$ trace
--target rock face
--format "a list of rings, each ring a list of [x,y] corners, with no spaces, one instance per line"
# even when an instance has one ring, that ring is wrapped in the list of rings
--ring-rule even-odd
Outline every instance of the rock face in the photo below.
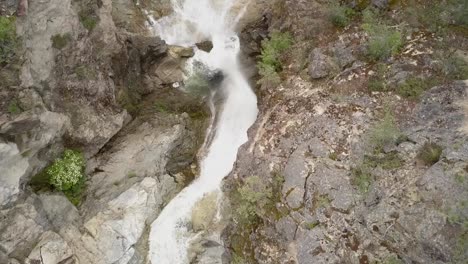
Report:
[[[169,86],[174,82],[182,81],[183,65],[187,58],[193,55],[193,49],[169,48],[161,38],[147,35],[143,13],[133,1],[88,0],[82,1],[62,1],[48,0],[31,2],[25,16],[17,18],[17,35],[23,40],[18,65],[10,65],[16,75],[14,80],[0,83],[0,219],[0,263],[94,263],[98,264],[119,263],[146,263],[148,226],[172,197],[194,178],[197,167],[197,152],[203,142],[207,113],[202,101]],[[87,179],[79,206],[75,206],[60,192],[51,188],[38,190],[31,186],[31,177],[39,173],[63,152],[66,147],[82,151],[87,161],[86,172]],[[153,5],[148,1],[139,1],[145,5]]]
[[[468,194],[466,179],[468,175],[467,161],[468,81],[440,78],[440,73],[431,69],[439,59],[426,38],[420,33],[410,36],[398,55],[381,62],[368,61],[365,57],[367,36],[361,31],[361,25],[353,23],[345,30],[330,29],[329,7],[321,1],[282,1],[276,8],[266,11],[265,20],[269,31],[288,31],[294,35],[295,42],[292,48],[280,57],[283,61],[282,82],[276,87],[261,86],[258,92],[260,115],[249,133],[250,140],[241,148],[233,171],[226,179],[224,190],[232,208],[231,222],[225,230],[223,240],[232,262],[243,263],[464,263],[466,258],[466,235],[467,207],[464,201]],[[424,80],[437,79],[439,84],[428,83],[415,97],[406,96],[401,90],[413,78]],[[262,183],[274,189],[274,195],[257,193],[255,188],[246,194],[247,179],[258,176]],[[389,1],[349,1],[355,4],[366,3],[385,10],[396,3]],[[383,89],[366,89],[378,77]],[[255,212],[248,222],[243,221],[248,208]],[[244,32],[246,43],[254,43],[250,32]],[[466,39],[462,38],[463,50],[467,47]],[[260,25],[261,19],[252,25]]]

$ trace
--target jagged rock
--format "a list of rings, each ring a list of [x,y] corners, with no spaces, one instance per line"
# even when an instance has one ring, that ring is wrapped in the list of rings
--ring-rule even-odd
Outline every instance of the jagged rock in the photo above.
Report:
[[[332,49],[334,56],[335,59],[336,57],[336,61],[340,68],[343,69],[346,67],[351,65],[356,59],[353,54],[352,49],[345,46],[346,45],[342,42],[337,42]]]
[[[180,58],[175,57],[171,55],[166,57],[158,64],[153,67],[150,73],[158,77],[162,84],[171,84],[177,82],[182,82],[184,78],[183,79],[184,73],[184,68]]]
[[[40,238],[38,243],[25,261],[26,264],[30,264],[41,263],[45,264],[68,263],[65,261],[73,261],[73,252],[68,245],[57,233],[49,231],[45,231]]]
[[[0,246],[2,249],[2,253],[6,254],[7,256],[19,259],[25,259],[36,245],[39,238],[44,231],[44,227],[41,225],[41,221],[43,221],[33,205],[31,203],[32,198],[25,203],[14,208],[0,211],[0,217],[3,221],[0,221]]]
[[[169,46],[169,54],[176,58],[189,58],[194,56],[194,51],[192,47],[173,46]]]
[[[213,48],[213,43],[210,41],[204,41],[199,43],[196,44],[197,48],[206,52],[210,52]]]
[[[42,87],[42,82],[47,80],[50,76],[55,64],[54,53],[51,40],[52,36],[60,34],[63,35],[68,34],[75,35],[79,26],[78,16],[71,6],[71,0],[49,0],[46,2],[29,1],[28,15],[18,19],[17,26],[18,35],[22,36],[22,40],[26,49],[24,56],[28,58],[22,66],[21,75],[22,85],[26,87],[34,86],[38,87]]]
[[[26,173],[29,167],[29,164],[27,158],[22,157],[21,153],[20,153],[16,144],[12,143],[0,143],[0,169],[1,173],[0,180],[0,207],[10,202],[14,201],[15,197],[19,192],[20,180]]]
[[[322,78],[327,76],[332,73],[333,70],[337,68],[336,64],[333,62],[332,58],[324,54],[323,53],[319,48],[315,48],[312,52],[309,57],[310,62],[308,71],[311,78],[316,79]]]
[[[119,113],[106,112],[98,113],[92,107],[85,106],[75,108],[75,110],[72,114],[71,122],[72,128],[67,133],[71,140],[83,147],[82,150],[87,157],[93,156],[95,154],[123,127],[124,123],[128,116],[128,114],[125,110]]]
[[[20,184],[28,180],[31,174],[44,167],[47,161],[38,160],[37,156],[40,151],[42,151],[41,155],[45,155],[48,151],[46,147],[51,147],[56,141],[60,141],[60,137],[64,134],[69,125],[69,120],[66,116],[56,113],[46,111],[38,114],[30,112],[26,112],[19,116],[14,120],[0,126],[0,134],[5,140],[0,142],[0,171],[2,172],[0,176],[0,189],[2,189],[0,196],[0,206],[6,204],[15,200],[18,193]]]

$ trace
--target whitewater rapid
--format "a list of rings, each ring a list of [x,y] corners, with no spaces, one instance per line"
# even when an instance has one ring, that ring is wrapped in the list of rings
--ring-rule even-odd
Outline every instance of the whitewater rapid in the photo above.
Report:
[[[187,251],[194,236],[190,229],[191,213],[194,206],[204,195],[212,192],[219,191],[222,179],[229,174],[236,159],[238,148],[248,140],[247,131],[255,121],[258,113],[256,97],[241,70],[241,66],[239,62],[240,44],[238,36],[234,33],[234,27],[245,10],[245,5],[241,8],[235,7],[237,0],[172,0],[174,13],[157,21],[153,21],[155,34],[159,36],[169,44],[187,46],[192,46],[196,43],[207,39],[213,41],[213,48],[209,53],[196,49],[194,57],[188,61],[187,68],[189,72],[193,62],[197,60],[202,62],[211,68],[222,70],[225,78],[219,88],[225,98],[217,119],[214,131],[215,135],[201,164],[200,175],[193,183],[181,191],[163,210],[157,219],[152,223],[149,240],[149,259],[152,264],[182,264],[189,263]]]

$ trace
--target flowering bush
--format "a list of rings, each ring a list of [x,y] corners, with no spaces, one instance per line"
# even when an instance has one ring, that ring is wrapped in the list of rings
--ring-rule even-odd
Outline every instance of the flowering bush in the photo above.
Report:
[[[46,172],[48,175],[50,184],[54,186],[57,189],[63,191],[71,189],[75,185],[83,178],[83,168],[85,164],[84,158],[81,152],[70,150],[65,150],[62,157],[55,160],[53,164],[47,168]]]

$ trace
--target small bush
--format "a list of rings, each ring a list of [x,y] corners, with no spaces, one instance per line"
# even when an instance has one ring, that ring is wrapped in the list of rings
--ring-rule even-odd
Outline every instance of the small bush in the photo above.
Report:
[[[337,4],[333,4],[330,9],[329,14],[329,18],[332,23],[337,27],[341,27],[342,28],[347,26],[351,21],[351,19],[355,14],[354,10],[351,8]]]
[[[268,204],[272,201],[273,197],[273,191],[271,187],[257,176],[253,176],[246,178],[244,183],[238,190],[238,202],[234,217],[238,222],[243,223],[250,223],[255,221],[258,216],[263,216],[266,212],[266,208]]]
[[[441,55],[442,65],[442,69],[443,73],[447,78],[457,80],[464,80],[468,79],[468,64],[464,59],[460,57],[455,54],[451,54],[447,56]]]
[[[90,9],[91,10],[83,10],[80,12],[79,13],[79,19],[81,23],[88,31],[92,31],[96,26],[98,24],[99,20],[98,16],[94,13],[94,11]]]
[[[393,29],[389,26],[380,21],[376,17],[376,12],[371,9],[364,10],[364,21],[363,28],[369,36],[368,46],[368,50],[367,52],[370,59],[375,60],[383,60],[389,58],[389,57],[398,53],[403,44],[402,36],[400,31]]]
[[[259,83],[264,83],[268,82],[277,83],[279,82],[279,77],[278,72],[282,70],[280,59],[281,54],[286,50],[292,45],[292,39],[291,34],[287,33],[273,32],[270,39],[262,41],[262,48],[260,57],[260,61],[257,63],[257,67],[262,78]]]
[[[439,161],[443,150],[440,146],[436,144],[431,142],[428,142],[423,145],[418,154],[418,159],[419,159],[425,163],[423,164],[430,166],[438,162]]]
[[[430,88],[431,88],[432,82],[426,79],[425,79],[418,77],[410,77],[402,84],[398,86],[397,91],[398,94],[404,97],[409,98],[417,98],[425,91]]]
[[[351,170],[352,176],[352,184],[356,186],[360,192],[364,194],[368,192],[373,181],[373,177],[369,170],[370,169],[365,166],[361,165],[361,166],[354,168]]]
[[[16,35],[15,17],[10,17],[0,16],[0,64],[9,63],[14,56],[16,52],[18,41]]]
[[[382,63],[378,63],[376,67],[376,74],[370,77],[368,83],[368,87],[370,91],[379,92],[387,91],[388,89],[385,78],[387,71],[387,66]]]
[[[387,111],[383,119],[379,122],[370,130],[369,135],[369,140],[371,145],[376,152],[382,152],[383,148],[387,145],[391,144],[395,144],[397,140],[401,137],[401,133],[399,129],[396,125],[395,120],[391,112]]]
[[[71,39],[71,35],[69,33],[62,35],[58,34],[51,37],[52,45],[53,48],[61,50],[62,49],[68,44]]]
[[[399,168],[403,166],[404,160],[399,156],[397,152],[389,152],[389,153],[377,155],[365,155],[364,160],[364,164],[367,166],[375,168],[376,167],[380,167],[386,170],[390,170]]]
[[[62,157],[55,160],[53,164],[46,169],[46,173],[49,177],[49,181],[52,186],[61,191],[72,190],[75,185],[77,185],[84,176],[83,171],[85,165],[85,161],[83,155],[79,152],[71,150],[65,150]]]
[[[18,114],[22,112],[22,110],[19,106],[16,100],[12,100],[9,104],[7,109],[10,114],[14,115]]]

